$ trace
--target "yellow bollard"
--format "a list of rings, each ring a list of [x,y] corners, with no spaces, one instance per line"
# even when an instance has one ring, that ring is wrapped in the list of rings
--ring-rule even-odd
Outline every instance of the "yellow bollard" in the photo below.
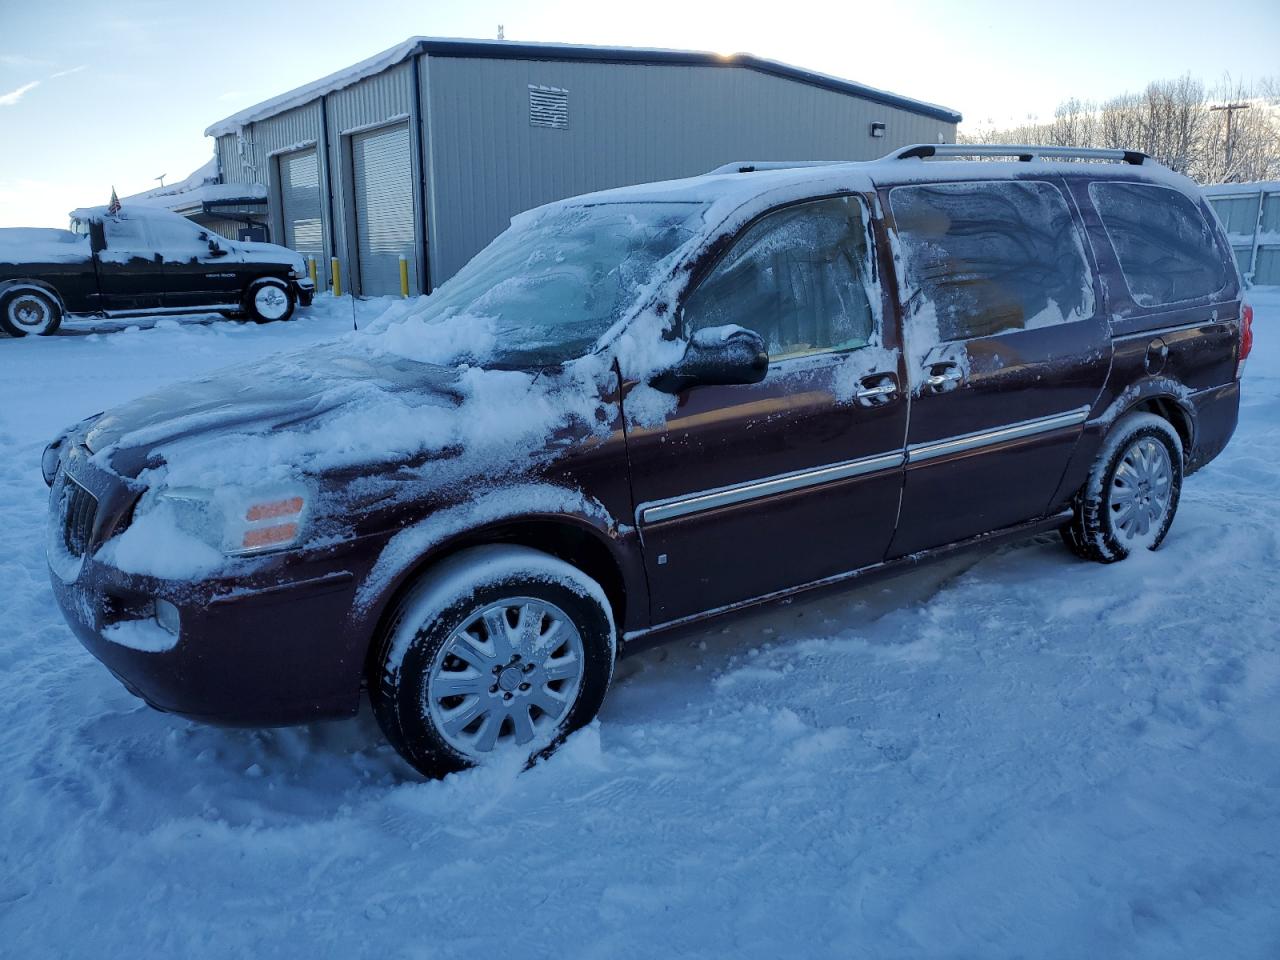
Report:
[[[308,274],[314,288],[317,281],[317,265],[314,257],[308,257]]]
[[[399,258],[399,269],[401,292],[403,298],[407,298],[409,294],[409,285],[408,262],[405,256],[401,255]]]
[[[336,297],[342,297],[342,291],[339,264],[339,260],[336,256],[331,259],[331,276],[333,295]]]

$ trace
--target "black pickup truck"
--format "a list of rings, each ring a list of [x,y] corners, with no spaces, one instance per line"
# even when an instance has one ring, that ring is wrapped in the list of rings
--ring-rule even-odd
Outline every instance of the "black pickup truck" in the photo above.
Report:
[[[288,319],[297,304],[310,305],[315,286],[307,276],[302,258],[292,250],[273,244],[228,240],[171,211],[142,207],[123,207],[113,212],[102,206],[72,212],[72,230],[33,228],[0,228],[0,328],[12,336],[55,334],[64,316],[126,316],[134,314],[215,312],[230,316],[246,316],[260,322]]]

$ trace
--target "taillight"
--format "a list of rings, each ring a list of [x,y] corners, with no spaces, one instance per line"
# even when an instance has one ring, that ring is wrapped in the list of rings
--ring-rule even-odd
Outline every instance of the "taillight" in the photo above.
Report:
[[[1250,354],[1253,346],[1253,333],[1252,329],[1253,315],[1253,307],[1248,304],[1242,304],[1240,321],[1241,329],[1241,337],[1239,357],[1236,376],[1238,380],[1243,374],[1245,362]]]

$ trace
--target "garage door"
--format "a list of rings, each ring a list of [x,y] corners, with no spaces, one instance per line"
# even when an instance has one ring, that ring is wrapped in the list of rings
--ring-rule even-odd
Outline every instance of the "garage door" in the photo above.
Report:
[[[412,181],[412,166],[408,126],[403,124],[352,136],[353,173],[360,290],[363,295],[400,294],[399,260],[402,255],[408,260],[411,293],[417,293],[415,226]]]
[[[308,257],[314,257],[317,263],[318,281],[323,285],[327,284],[327,261],[324,255],[322,209],[318,160],[316,150],[310,149],[280,156],[279,163],[282,214],[285,245]]]

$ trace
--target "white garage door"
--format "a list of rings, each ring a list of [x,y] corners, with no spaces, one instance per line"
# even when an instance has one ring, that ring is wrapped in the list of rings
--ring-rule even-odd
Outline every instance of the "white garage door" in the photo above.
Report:
[[[322,208],[317,150],[310,149],[280,156],[279,163],[282,215],[284,230],[284,244],[307,257],[314,257],[317,263],[318,280],[322,285],[327,283],[327,263],[324,254]]]
[[[417,293],[415,232],[410,141],[408,126],[404,124],[354,135],[352,139],[353,174],[360,292],[365,295],[400,294],[399,259],[403,255],[409,263],[410,293]]]

